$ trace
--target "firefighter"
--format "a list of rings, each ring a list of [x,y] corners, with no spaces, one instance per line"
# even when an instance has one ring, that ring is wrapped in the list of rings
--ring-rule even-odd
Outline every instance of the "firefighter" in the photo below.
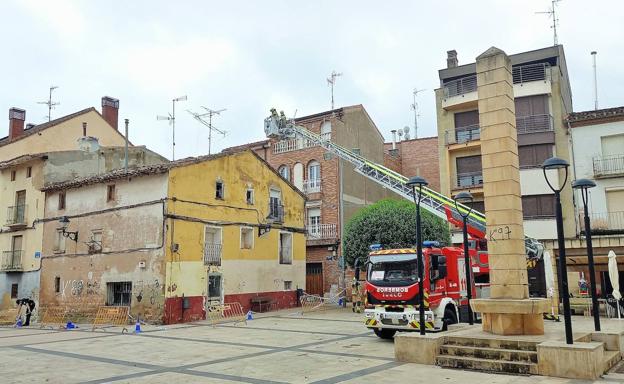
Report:
[[[359,280],[360,269],[359,266],[359,259],[356,259],[354,266],[354,275],[351,288],[352,290],[352,311],[356,313],[362,313],[362,295],[361,284]]]

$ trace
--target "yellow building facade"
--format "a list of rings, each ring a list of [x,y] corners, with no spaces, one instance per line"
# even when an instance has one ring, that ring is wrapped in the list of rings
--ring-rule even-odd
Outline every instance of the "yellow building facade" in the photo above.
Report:
[[[206,305],[238,301],[246,311],[262,305],[266,308],[285,308],[297,305],[297,288],[305,289],[305,265],[306,245],[304,220],[305,198],[294,186],[284,179],[261,158],[249,150],[233,154],[213,156],[210,160],[172,167],[169,173],[167,223],[165,323],[195,320],[204,317]]]

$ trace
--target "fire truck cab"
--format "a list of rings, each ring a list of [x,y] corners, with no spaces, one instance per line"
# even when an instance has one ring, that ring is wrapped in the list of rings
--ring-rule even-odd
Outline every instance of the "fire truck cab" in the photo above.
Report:
[[[378,246],[371,246],[366,271],[365,325],[374,331],[376,335],[382,338],[392,338],[397,331],[416,331],[420,330],[419,313],[418,262],[416,249],[382,249]],[[429,331],[438,331],[445,330],[449,324],[458,323],[461,306],[467,306],[467,293],[464,254],[462,248],[452,247],[439,247],[438,242],[423,242],[425,327]],[[475,292],[473,286],[473,298]]]

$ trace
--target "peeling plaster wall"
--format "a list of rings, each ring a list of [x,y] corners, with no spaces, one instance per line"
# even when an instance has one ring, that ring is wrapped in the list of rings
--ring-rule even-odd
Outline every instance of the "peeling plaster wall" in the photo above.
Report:
[[[46,218],[50,220],[44,223],[40,298],[42,306],[66,305],[85,315],[94,312],[99,305],[112,304],[112,298],[107,292],[107,284],[115,282],[132,282],[131,314],[153,322],[161,322],[164,308],[164,239],[163,216],[164,202],[158,201],[165,198],[167,189],[166,174],[156,174],[128,180],[115,181],[115,201],[107,201],[107,187],[113,183],[94,184],[66,191],[66,209],[58,210],[58,192],[49,192],[46,196]],[[55,249],[59,217],[66,215],[71,221],[67,230],[80,232],[78,243],[66,239],[65,253]],[[89,254],[88,243],[92,238],[92,231],[102,231],[102,252]],[[60,286],[56,292],[55,277],[60,277]]]

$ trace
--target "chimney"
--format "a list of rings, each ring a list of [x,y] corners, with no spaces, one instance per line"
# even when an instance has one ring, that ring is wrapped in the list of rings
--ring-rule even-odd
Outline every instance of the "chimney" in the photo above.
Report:
[[[396,148],[396,136],[397,130],[395,129],[396,130],[391,130],[392,138],[392,150],[395,150]]]
[[[102,108],[102,116],[113,128],[118,129],[118,120],[119,100],[111,97],[105,96],[101,98]]]
[[[455,50],[450,50],[448,51],[447,52],[447,68],[454,68],[458,66],[457,51]]]
[[[9,111],[9,142],[23,135],[24,131],[25,116],[26,112],[25,110],[13,107]]]

